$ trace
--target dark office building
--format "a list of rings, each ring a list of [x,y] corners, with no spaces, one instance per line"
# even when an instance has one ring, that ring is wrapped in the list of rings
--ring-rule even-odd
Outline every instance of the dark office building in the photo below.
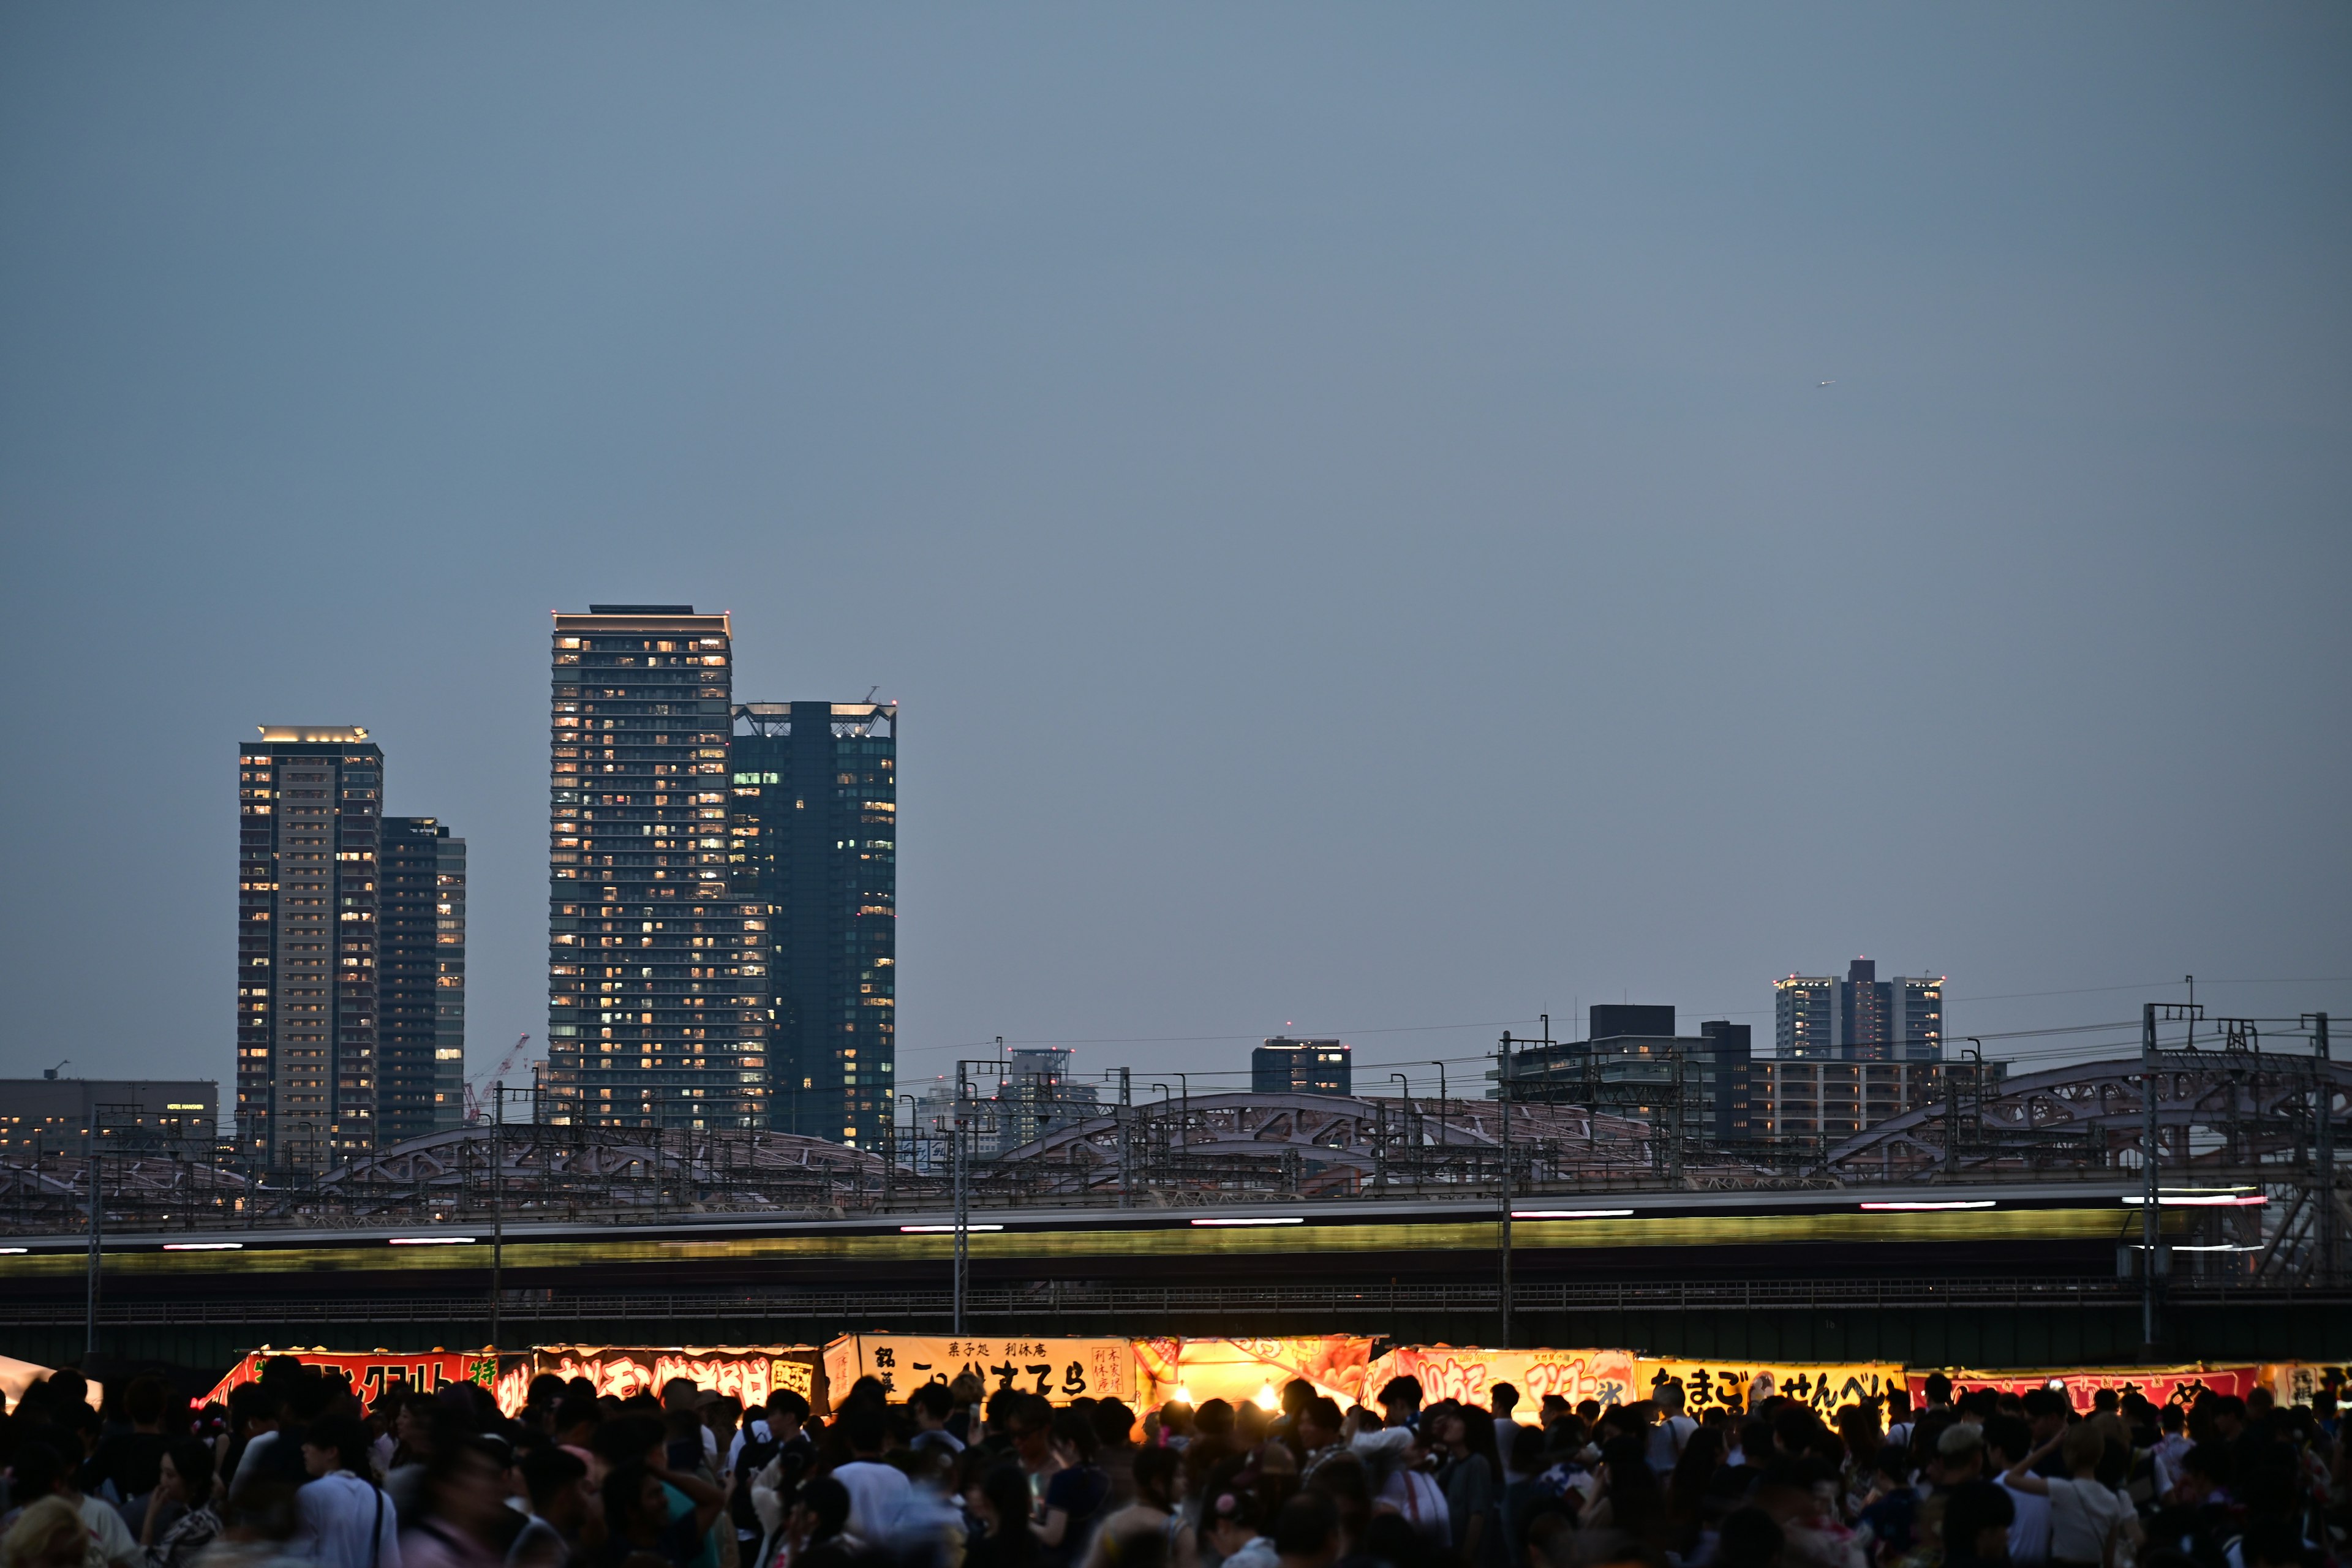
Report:
[[[730,752],[731,809],[729,875],[769,909],[768,970],[773,1021],[770,1121],[775,1129],[859,1145],[877,1144],[895,1105],[896,703],[801,701],[737,706]]]
[[[1595,1004],[1588,1009],[1588,1037],[1594,1040],[1622,1037],[1666,1037],[1675,1035],[1676,1010],[1673,1005]]]
[[[249,1157],[315,1171],[377,1146],[377,914],[383,756],[361,727],[265,726],[240,752],[236,1126],[239,1145]]]
[[[1751,1026],[1717,1020],[1701,1023],[1699,1034],[1707,1044],[1713,1079],[1712,1127],[1715,1137],[1725,1141],[1746,1140],[1751,1135]]]
[[[384,817],[383,821],[379,885],[379,1052],[382,1065],[378,1115],[381,1139],[389,1143],[457,1128],[463,1121],[466,844],[433,817]]]
[[[1722,1138],[1745,1137],[1749,1120],[1748,1027],[1718,1021],[1704,1023],[1697,1036],[1680,1037],[1673,1005],[1596,1005],[1589,1012],[1590,1036],[1584,1040],[1532,1046],[1512,1056],[1512,1093],[1528,1100],[1592,1104],[1617,1113],[1652,1119],[1671,1117],[1678,1100],[1683,1126],[1691,1133]]]
[[[551,656],[549,1096],[551,1118],[566,1125],[749,1129],[765,1124],[768,1080],[765,910],[730,885],[727,847],[729,716],[731,703],[731,631],[727,615],[696,615],[691,606],[609,605],[555,616]]]
[[[1271,1037],[1252,1052],[1252,1089],[1257,1093],[1298,1092],[1345,1096],[1351,1094],[1351,1047],[1339,1039],[1302,1039]]]

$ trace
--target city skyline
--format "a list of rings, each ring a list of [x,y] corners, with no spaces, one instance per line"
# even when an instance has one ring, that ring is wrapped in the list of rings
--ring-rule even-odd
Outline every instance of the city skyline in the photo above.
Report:
[[[478,1072],[523,1033],[548,1041],[548,613],[602,602],[680,603],[740,616],[732,697],[896,700],[920,747],[899,798],[895,1072],[913,1090],[994,1039],[1072,1043],[1079,1070],[1237,1085],[1268,1036],[1347,1038],[1366,1085],[1404,1070],[1419,1093],[1549,1011],[1560,1038],[1593,1002],[1654,1000],[1770,1032],[1771,978],[1840,973],[1854,952],[1947,974],[1946,1037],[2041,1062],[2127,1051],[2138,1002],[2196,995],[2216,1014],[2352,1013],[2347,764],[2352,314],[2341,171],[2352,154],[2352,17],[2326,6],[2147,13],[2098,1],[2058,11],[1378,12],[708,14],[690,22],[595,7],[559,39],[541,16],[16,7],[0,19],[0,205],[16,237],[0,279],[0,570],[26,590],[1,626],[3,1073],[236,1080],[228,745],[278,717],[359,721],[391,757],[392,810],[432,814],[467,841],[467,1049]],[[1891,743],[1830,747],[1832,701]]]

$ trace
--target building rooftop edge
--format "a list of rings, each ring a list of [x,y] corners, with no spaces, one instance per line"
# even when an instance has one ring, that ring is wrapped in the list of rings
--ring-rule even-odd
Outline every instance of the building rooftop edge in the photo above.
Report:
[[[263,742],[360,742],[369,739],[369,731],[362,726],[257,725]]]

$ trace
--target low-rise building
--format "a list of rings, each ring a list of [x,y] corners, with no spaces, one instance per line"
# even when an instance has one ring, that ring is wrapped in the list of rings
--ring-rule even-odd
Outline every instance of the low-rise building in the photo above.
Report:
[[[0,1153],[27,1156],[47,1152],[80,1153],[90,1129],[96,1129],[100,1152],[160,1153],[188,1159],[212,1159],[218,1141],[219,1084],[210,1080],[118,1080],[47,1078],[0,1079]]]

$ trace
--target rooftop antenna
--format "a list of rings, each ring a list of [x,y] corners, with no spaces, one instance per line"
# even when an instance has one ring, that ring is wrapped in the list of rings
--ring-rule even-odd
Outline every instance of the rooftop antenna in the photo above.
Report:
[[[863,700],[870,705],[874,700],[875,694],[878,689],[878,682],[869,687],[868,692]]]

